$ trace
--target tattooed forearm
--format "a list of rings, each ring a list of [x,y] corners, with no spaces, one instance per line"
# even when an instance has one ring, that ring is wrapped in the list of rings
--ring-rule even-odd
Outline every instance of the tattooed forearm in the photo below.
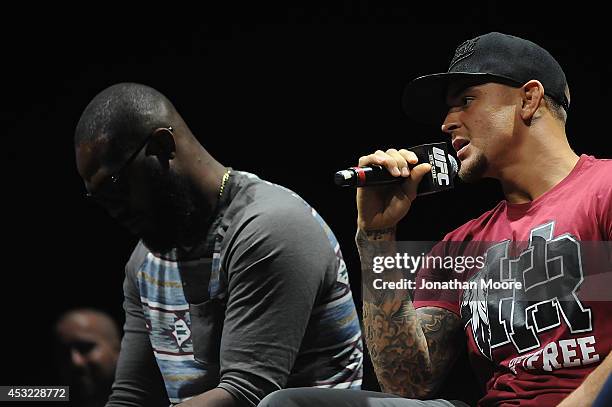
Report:
[[[457,347],[453,342],[459,327],[459,318],[453,313],[440,308],[429,307],[415,310],[412,303],[408,290],[391,289],[379,290],[373,288],[373,281],[380,276],[373,272],[373,260],[375,256],[394,256],[397,251],[395,239],[395,227],[386,230],[368,231],[358,230],[356,241],[359,251],[362,269],[363,305],[363,317],[365,337],[377,377],[383,391],[411,398],[424,398],[430,396],[444,378],[450,364],[455,358]],[[399,281],[403,276],[401,270],[385,269],[385,278],[391,281]]]
[[[370,302],[364,302],[363,314],[366,341],[377,377],[383,391],[411,398],[425,398],[432,394],[443,379],[456,354],[456,347],[449,344],[449,339],[455,336],[460,321],[454,313],[438,308],[414,309],[409,299],[402,301],[393,300],[377,305]]]
[[[390,300],[389,297],[395,294],[388,290],[375,290],[373,287],[373,280],[380,277],[372,271],[374,257],[379,256],[393,256],[397,251],[395,239],[395,228],[389,228],[385,229],[365,231],[359,228],[355,238],[361,261],[363,294],[364,298],[379,304]],[[402,274],[390,270],[385,272],[387,278],[397,277],[401,278]]]
[[[396,229],[395,227],[389,227],[389,228],[373,230],[363,230],[359,229],[357,233],[357,240],[361,237],[365,237],[366,239],[371,241],[388,240],[389,237],[393,238],[395,237]]]
[[[459,327],[460,327],[460,318],[455,314],[442,308],[432,307],[423,307],[416,311],[419,319],[422,331],[427,341],[427,346],[431,364],[431,369],[432,377],[435,378],[436,385],[443,381],[447,374],[451,365],[455,362],[459,350],[462,345]]]
[[[409,300],[388,302],[378,305],[368,302],[363,303],[363,313],[366,341],[376,375],[382,391],[407,397],[420,397],[419,390],[423,389],[423,385],[429,383],[431,376],[428,368],[430,364],[426,341],[420,328],[416,313]]]

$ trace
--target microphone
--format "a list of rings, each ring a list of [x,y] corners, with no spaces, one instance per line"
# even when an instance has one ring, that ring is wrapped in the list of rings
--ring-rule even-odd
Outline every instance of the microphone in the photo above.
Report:
[[[447,153],[447,147],[445,142],[420,145],[408,148],[407,149],[414,152],[417,156],[419,162],[415,165],[409,164],[410,169],[419,164],[424,163],[431,163],[431,171],[424,176],[417,189],[417,195],[424,195],[450,189],[454,187],[454,179],[459,170],[459,165],[456,159]],[[388,172],[385,168],[377,165],[370,165],[372,166],[354,167],[336,172],[334,179],[336,185],[346,187],[365,187],[378,185],[395,184],[403,182],[405,177],[395,177]]]

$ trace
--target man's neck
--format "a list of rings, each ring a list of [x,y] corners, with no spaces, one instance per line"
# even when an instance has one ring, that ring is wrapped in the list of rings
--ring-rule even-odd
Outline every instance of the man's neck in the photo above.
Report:
[[[214,210],[218,200],[223,178],[227,168],[221,164],[216,160],[201,147],[197,158],[192,160],[187,170],[197,191],[209,203],[209,207]]]
[[[522,148],[516,155],[517,159],[503,168],[499,176],[506,199],[511,203],[525,203],[533,201],[551,189],[569,175],[576,165],[579,159],[565,139],[547,143],[530,143]]]

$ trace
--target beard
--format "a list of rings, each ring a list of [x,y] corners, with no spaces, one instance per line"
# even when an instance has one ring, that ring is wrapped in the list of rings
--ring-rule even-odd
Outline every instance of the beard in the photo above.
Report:
[[[146,246],[153,251],[162,253],[178,247],[192,245],[200,241],[206,232],[212,209],[204,197],[189,180],[169,171],[162,174],[156,174],[151,195],[152,216],[151,227],[141,233],[141,237]]]
[[[468,158],[467,162],[462,162],[458,175],[463,182],[470,183],[477,181],[482,179],[488,167],[488,161],[482,152],[476,151]]]

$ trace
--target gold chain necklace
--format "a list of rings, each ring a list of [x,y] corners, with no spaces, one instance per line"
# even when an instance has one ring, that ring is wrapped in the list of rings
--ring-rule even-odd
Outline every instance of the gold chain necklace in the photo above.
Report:
[[[222,195],[227,181],[229,178],[231,171],[231,169],[226,169],[226,171],[223,176],[219,192],[218,196],[220,199]]]

